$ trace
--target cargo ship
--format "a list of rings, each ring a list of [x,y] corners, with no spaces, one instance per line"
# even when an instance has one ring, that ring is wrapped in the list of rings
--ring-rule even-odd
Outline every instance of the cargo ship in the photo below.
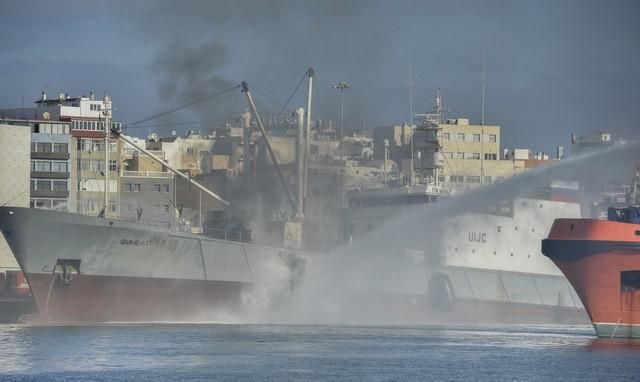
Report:
[[[599,337],[614,338],[640,338],[640,209],[637,196],[637,179],[633,193],[635,201],[631,206],[624,208],[609,207],[607,220],[587,219],[556,219],[547,238],[542,241],[542,252],[554,262],[573,286],[584,306]]]
[[[39,316],[26,319],[59,322],[91,322],[216,321],[242,313],[243,306],[256,286],[288,289],[299,271],[299,266],[304,260],[301,252],[209,238],[131,222],[72,214],[63,212],[15,207],[0,207],[0,228],[26,277],[40,312]]]
[[[0,207],[0,230],[26,278],[39,313],[26,316],[21,320],[70,323],[117,322],[154,322],[241,321],[246,318],[247,310],[257,303],[269,303],[270,292],[290,291],[303,271],[308,254],[298,250],[252,244],[246,235],[236,239],[242,231],[224,232],[221,239],[184,230],[178,223],[164,228],[139,221],[128,221],[118,216],[111,216],[109,197],[105,187],[103,208],[97,216],[85,216],[59,211],[18,207]],[[232,211],[231,204],[187,175],[128,138],[110,124],[111,112],[110,99],[105,95],[104,122],[105,148],[109,145],[110,137],[115,136],[185,180]],[[257,112],[247,87],[243,84],[256,116]],[[271,147],[263,126],[259,123],[266,144]],[[109,161],[109,150],[105,150],[105,169]],[[105,171],[105,185],[109,183],[109,171]],[[278,166],[277,158],[272,158],[274,165]],[[176,205],[176,215],[181,213]]]

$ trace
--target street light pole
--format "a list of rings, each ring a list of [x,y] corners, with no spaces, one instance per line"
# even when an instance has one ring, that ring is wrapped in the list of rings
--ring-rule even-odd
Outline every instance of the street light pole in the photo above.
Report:
[[[339,178],[339,201],[340,199],[339,206],[341,210],[343,206],[343,179],[344,155],[343,151],[344,117],[344,111],[343,96],[344,90],[350,88],[350,84],[341,81],[332,87],[340,90],[340,162],[339,171],[340,169]]]

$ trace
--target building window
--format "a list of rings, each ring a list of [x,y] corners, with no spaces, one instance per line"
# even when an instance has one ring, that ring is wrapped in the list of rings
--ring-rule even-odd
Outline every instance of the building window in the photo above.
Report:
[[[132,192],[132,184],[130,183],[125,183],[124,187],[124,191],[127,192]]]
[[[52,200],[52,209],[64,211],[68,210],[67,209],[67,204],[66,200]]]
[[[30,189],[31,191],[35,190],[35,182],[36,184],[35,180],[30,180]]]
[[[91,169],[91,160],[87,159],[78,159],[77,163],[78,162],[77,166],[80,171],[90,171]]]
[[[51,172],[51,162],[43,161],[36,161],[35,164],[35,171],[42,172]]]
[[[442,133],[441,138],[442,140],[446,140],[446,141],[450,140],[450,133]]]
[[[457,140],[460,141],[464,141],[465,138],[464,133],[458,133],[457,136]]]
[[[474,183],[479,184],[481,181],[481,177],[479,176],[467,176],[466,178],[466,182],[470,183]]]
[[[52,145],[51,143],[37,142],[36,145],[36,152],[48,152],[46,153],[52,152]]]
[[[480,142],[480,134],[473,134],[472,138],[473,142]]]
[[[133,192],[140,192],[141,190],[141,184],[133,184]]]
[[[164,184],[163,187],[163,192],[168,193],[169,193],[169,186],[168,184]]]
[[[67,182],[65,181],[53,181],[53,191],[64,192],[64,191],[68,191],[67,186]]]
[[[91,171],[104,172],[105,170],[105,164],[103,160],[91,160]]]
[[[51,207],[51,200],[49,199],[36,199],[35,202],[35,208],[48,209],[52,208]]]
[[[484,179],[484,183],[487,184],[491,184],[492,178],[491,176],[485,176]]]
[[[51,171],[54,172],[59,172],[64,173],[68,172],[68,164],[65,162],[52,162],[51,167]]]
[[[66,143],[54,143],[53,146],[53,152],[60,153],[67,153],[68,151],[68,144]]]
[[[490,136],[489,134],[489,142],[496,142],[496,140],[497,136],[495,134],[491,134]]]
[[[497,160],[497,154],[493,153],[485,153],[484,155],[484,159],[487,160]]]
[[[455,152],[453,158],[456,159],[464,159],[464,153],[462,152]]]
[[[99,202],[92,200],[81,200],[83,201],[78,201],[78,209],[77,207],[78,212],[83,213],[96,213],[99,205],[101,210],[102,207],[104,202]]]
[[[115,160],[110,160],[109,163],[109,170],[114,172],[117,171],[117,161]]]
[[[453,153],[451,152],[443,152],[443,156],[446,158],[453,158]]]
[[[38,191],[51,191],[52,184],[51,180],[38,180],[36,183],[36,188],[34,188]]]
[[[466,155],[466,159],[479,160],[480,158],[480,153],[467,153]]]
[[[161,192],[161,185],[159,184],[154,184],[154,192],[159,192],[157,193]]]

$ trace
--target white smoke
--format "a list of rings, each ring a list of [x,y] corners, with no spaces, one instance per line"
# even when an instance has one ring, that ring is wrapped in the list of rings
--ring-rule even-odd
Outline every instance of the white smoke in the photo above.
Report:
[[[481,212],[488,206],[523,195],[554,180],[567,179],[578,182],[584,187],[598,188],[610,180],[630,180],[633,175],[635,164],[640,161],[640,142],[631,142],[602,151],[564,160],[556,164],[536,169],[513,177],[497,184],[488,185],[437,203],[403,218],[389,222],[367,236],[324,256],[318,256],[310,263],[303,281],[292,294],[287,294],[288,304],[271,313],[269,320],[292,323],[321,324],[414,323],[414,313],[429,311],[418,298],[412,301],[412,296],[424,293],[430,262],[438,256],[442,244],[439,239],[448,218],[471,212]],[[424,259],[420,259],[416,254],[424,253]]]

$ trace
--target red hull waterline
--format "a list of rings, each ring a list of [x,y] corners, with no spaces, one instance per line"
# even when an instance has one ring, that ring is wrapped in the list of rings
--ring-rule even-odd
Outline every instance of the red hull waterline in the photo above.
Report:
[[[233,322],[243,321],[243,291],[249,286],[243,283],[143,278],[76,275],[68,285],[61,283],[59,278],[51,274],[27,274],[40,314],[26,317],[28,322],[82,323],[135,322]],[[522,323],[586,323],[585,310],[538,304],[522,304],[494,301],[484,301],[469,299],[458,299],[450,308],[445,310],[432,306],[424,295],[420,296],[389,294],[363,294],[340,313],[339,322],[344,322],[345,316],[353,319],[355,323],[388,324],[409,324],[440,323],[445,324]]]
[[[240,303],[244,284],[235,282],[220,282],[189,280],[176,280],[157,278],[114,277],[104,276],[77,275],[67,284],[62,283],[59,278],[51,274],[26,274],[40,312],[39,317],[28,317],[27,320],[35,321],[76,323],[111,322],[179,322],[222,321],[227,320],[236,313]]]
[[[586,219],[557,219],[552,226],[549,236],[542,244],[542,250],[545,255],[554,261],[572,285],[580,298],[588,314],[599,337],[614,338],[640,338],[640,225],[613,221]]]

